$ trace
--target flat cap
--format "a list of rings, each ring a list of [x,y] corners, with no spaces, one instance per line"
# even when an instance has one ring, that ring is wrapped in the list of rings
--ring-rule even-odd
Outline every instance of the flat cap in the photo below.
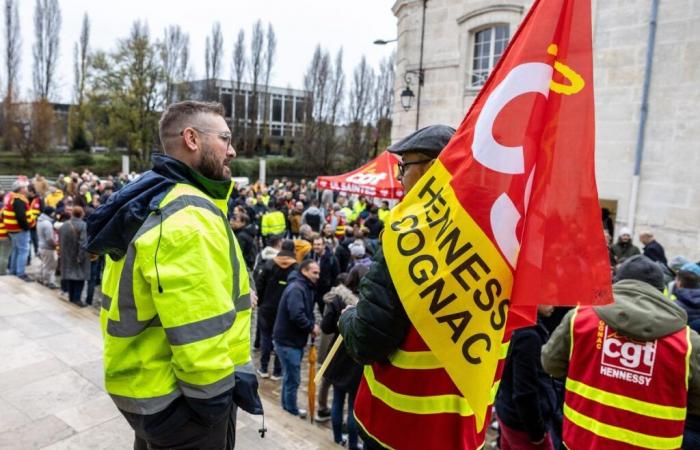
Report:
[[[396,143],[388,147],[388,151],[395,154],[402,154],[409,151],[414,151],[424,153],[433,157],[437,158],[440,153],[455,133],[455,129],[445,125],[432,125],[418,130]]]

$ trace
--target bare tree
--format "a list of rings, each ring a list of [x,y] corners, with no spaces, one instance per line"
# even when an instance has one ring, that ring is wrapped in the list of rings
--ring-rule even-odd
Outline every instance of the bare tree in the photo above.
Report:
[[[18,9],[18,5],[16,0],[5,0],[4,16],[5,46],[5,66],[6,88],[5,96],[3,104],[3,114],[1,126],[3,137],[3,145],[5,149],[14,150],[18,147],[23,136],[23,128],[17,117],[16,105],[14,101],[19,90],[18,85],[18,74],[20,65],[21,45],[21,39]]]
[[[368,158],[370,146],[377,140],[372,135],[373,133],[368,129],[368,125],[371,121],[371,110],[375,80],[374,70],[369,65],[364,55],[360,62],[354,69],[348,108],[348,114],[347,153],[350,157],[350,163],[354,166],[361,164]]]
[[[220,75],[221,67],[221,61],[223,54],[223,37],[220,23],[217,22],[213,24],[210,43],[211,44],[210,51],[210,71],[211,78],[217,79]]]
[[[329,52],[318,45],[315,50],[304,78],[304,88],[309,92],[306,102],[305,126],[302,141],[302,156],[308,161],[315,171],[327,172],[331,171],[337,159],[339,142],[336,138],[335,125],[340,109],[344,82],[344,75],[342,67],[342,48],[337,54],[335,67],[331,62]],[[340,98],[335,97],[339,94]]]
[[[250,77],[251,83],[251,92],[248,110],[248,116],[250,120],[253,131],[254,142],[252,148],[257,151],[261,143],[257,138],[259,132],[258,128],[259,102],[259,88],[263,70],[264,56],[264,42],[265,38],[262,23],[259,19],[253,26],[251,36],[251,50],[249,62]]]
[[[6,97],[12,103],[15,93],[19,91],[17,84],[21,55],[21,39],[17,0],[5,0],[5,53],[6,85]]]
[[[205,69],[207,88],[206,97],[210,100],[216,100],[215,84],[217,79],[220,75],[221,67],[221,61],[223,50],[223,37],[220,23],[216,22],[212,27],[211,35],[206,38],[205,45]]]
[[[74,71],[74,100],[77,104],[70,107],[69,113],[68,132],[68,139],[69,145],[72,150],[89,150],[89,141],[86,131],[85,123],[86,119],[85,109],[84,105],[86,84],[88,74],[89,60],[90,21],[86,12],[83,17],[82,25],[79,40],[74,45],[73,53]]]
[[[330,84],[330,111],[329,122],[334,125],[342,114],[342,101],[344,96],[345,80],[345,76],[343,68],[343,48],[341,47],[337,52],[333,69],[332,80]]]
[[[245,75],[246,61],[245,38],[245,31],[241,28],[238,33],[233,52],[232,69],[232,83],[235,87],[233,94],[233,133],[235,137],[237,146],[245,152],[246,148],[245,139],[245,116],[243,100],[243,95],[241,91],[241,85]],[[243,134],[244,138],[242,144],[240,141]],[[243,133],[240,132],[243,127]]]
[[[349,119],[351,123],[362,123],[368,121],[369,117],[367,115],[370,111],[372,96],[372,92],[374,85],[374,71],[369,65],[364,55],[360,62],[354,69],[349,101]]]
[[[164,98],[166,105],[175,101],[183,95],[183,84],[187,79],[189,72],[189,35],[183,31],[179,25],[172,25],[165,29],[160,55],[162,62],[165,80],[165,93]]]
[[[55,83],[55,70],[59,53],[59,37],[62,19],[58,0],[36,0],[34,14],[35,42],[33,48],[33,83],[34,93],[37,99],[49,99],[53,87]]]
[[[84,13],[79,41],[74,44],[74,97],[78,105],[82,105],[84,100],[85,89],[89,60],[90,23],[87,13]]]
[[[395,58],[395,52],[388,57],[381,60],[379,68],[379,72],[376,81],[374,104],[374,118],[376,126],[375,157],[379,149],[389,144],[390,140],[391,125],[392,123],[391,118],[394,98]]]
[[[270,80],[276,52],[276,36],[272,24],[268,23],[265,58],[264,77],[264,92],[263,99],[264,97],[263,120],[263,137],[267,140],[269,132],[268,123],[270,101],[269,90],[270,84]]]

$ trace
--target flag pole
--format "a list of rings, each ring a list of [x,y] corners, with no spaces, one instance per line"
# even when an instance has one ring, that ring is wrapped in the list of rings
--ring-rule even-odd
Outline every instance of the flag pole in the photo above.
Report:
[[[320,385],[323,376],[327,368],[343,341],[343,338],[341,334],[339,334],[335,341],[333,345],[326,356],[322,365],[316,374],[314,381],[315,385]]]

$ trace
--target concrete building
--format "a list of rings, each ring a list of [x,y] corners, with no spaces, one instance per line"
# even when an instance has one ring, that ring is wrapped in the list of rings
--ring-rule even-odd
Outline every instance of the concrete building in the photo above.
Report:
[[[264,145],[263,129],[265,122],[268,128],[268,139],[271,150],[288,150],[294,144],[294,139],[301,135],[304,126],[306,102],[308,95],[306,91],[288,88],[282,88],[270,86],[265,93],[265,86],[258,86],[258,100],[257,117],[253,118],[254,113],[253,102],[253,88],[251,84],[242,82],[239,89],[234,96],[236,85],[230,80],[215,79],[217,80],[199,80],[188,83],[187,94],[188,98],[219,101],[224,105],[226,112],[225,116],[230,127],[234,130],[234,120],[238,125],[254,129],[259,141],[256,147]],[[263,120],[266,113],[266,120]]]
[[[650,229],[666,249],[669,257],[680,254],[700,260],[700,0],[664,0],[659,6],[650,82],[648,117],[643,142],[640,173],[637,193],[633,183],[653,0],[592,0],[596,109],[596,172],[601,206],[611,209],[617,230],[622,226],[633,226],[636,244],[639,231]],[[421,89],[419,127],[437,123],[458,126],[490,71],[532,4],[532,0],[429,0],[425,5],[425,33],[423,53],[424,83]],[[408,72],[411,90],[416,92],[418,88],[416,72],[419,67],[424,0],[396,0],[392,10],[397,19],[397,60],[392,140],[398,140],[416,129],[417,105],[406,111],[400,105],[400,95],[407,85],[403,75]]]

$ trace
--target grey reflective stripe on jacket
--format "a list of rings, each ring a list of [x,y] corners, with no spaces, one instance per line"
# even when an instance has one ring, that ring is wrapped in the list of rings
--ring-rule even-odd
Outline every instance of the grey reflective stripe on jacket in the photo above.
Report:
[[[235,384],[235,371],[229,375],[209,385],[196,385],[185,382],[181,380],[178,380],[178,384],[183,393],[187,397],[201,399],[207,399],[223,393],[233,388]]]
[[[172,392],[163,396],[147,398],[133,398],[112,394],[110,396],[118,408],[127,412],[144,415],[154,414],[163,410],[169,406],[173,401],[182,395],[182,394],[178,389]]]

